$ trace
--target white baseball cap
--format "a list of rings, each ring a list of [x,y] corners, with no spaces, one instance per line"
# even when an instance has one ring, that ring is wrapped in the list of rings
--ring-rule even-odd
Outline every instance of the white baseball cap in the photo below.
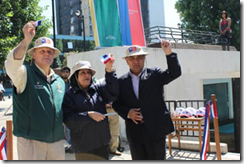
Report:
[[[193,108],[187,107],[189,108],[186,108],[180,116],[180,117],[184,118],[184,117],[188,118],[194,116],[195,115],[194,110],[194,108]]]
[[[174,115],[177,116],[177,115],[180,116],[181,116],[181,115],[185,109],[186,108],[181,107],[177,107],[176,109],[176,113],[178,113]]]
[[[191,110],[192,114],[195,115],[197,110],[195,108],[191,107],[187,107],[186,109]]]
[[[204,107],[200,107],[196,112],[195,117],[204,117],[205,116],[205,112],[206,108]]]

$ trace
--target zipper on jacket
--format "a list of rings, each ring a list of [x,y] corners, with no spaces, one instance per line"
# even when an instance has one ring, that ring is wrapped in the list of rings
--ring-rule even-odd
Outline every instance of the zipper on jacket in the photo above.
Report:
[[[27,135],[29,135],[31,127],[31,117],[28,117],[28,128]]]
[[[54,95],[52,87],[50,83],[49,84],[51,92],[52,100],[52,106],[54,114],[53,118],[54,116],[53,121],[53,125],[52,129],[53,133],[52,139],[53,141],[51,142],[54,142],[54,133],[55,123],[56,109],[54,102]]]
[[[84,91],[87,97],[86,99],[88,100],[92,107],[93,108],[94,108],[95,102],[93,98],[89,93],[88,91]],[[98,93],[97,96],[99,96]],[[91,102],[92,100],[92,104]]]

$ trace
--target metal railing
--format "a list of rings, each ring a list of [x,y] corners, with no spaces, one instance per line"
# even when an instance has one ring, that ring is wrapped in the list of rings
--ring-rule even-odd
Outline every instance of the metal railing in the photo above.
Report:
[[[220,36],[218,33],[209,31],[202,31],[186,29],[182,29],[162,26],[154,26],[156,27],[152,27],[145,29],[145,36],[147,44],[157,43],[159,42],[157,36],[156,38],[155,34],[162,38],[171,42],[180,43],[200,44],[209,44],[213,45],[226,44],[228,43],[228,40],[225,38],[220,38]]]

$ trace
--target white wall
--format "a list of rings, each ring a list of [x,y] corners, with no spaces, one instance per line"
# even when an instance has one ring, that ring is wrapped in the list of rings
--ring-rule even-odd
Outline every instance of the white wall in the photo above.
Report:
[[[240,52],[236,51],[227,51],[205,50],[178,49],[177,49],[172,50],[177,53],[182,69],[182,76],[175,80],[165,87],[165,98],[169,100],[176,99],[203,99],[203,79],[212,79],[229,78],[240,77]],[[104,77],[105,71],[105,67],[103,63],[99,60],[99,57],[107,53],[112,53],[115,57],[115,66],[118,77],[125,73],[129,70],[125,60],[121,58],[125,55],[126,47],[109,47],[111,48],[102,49],[83,53],[75,54],[68,56],[68,66],[72,68],[74,63],[79,60],[86,60],[90,61],[92,66],[97,72],[94,76],[99,79]],[[148,51],[150,55],[147,56],[147,66],[152,67],[157,66],[163,69],[167,68],[165,56],[161,48],[145,48],[145,51]]]

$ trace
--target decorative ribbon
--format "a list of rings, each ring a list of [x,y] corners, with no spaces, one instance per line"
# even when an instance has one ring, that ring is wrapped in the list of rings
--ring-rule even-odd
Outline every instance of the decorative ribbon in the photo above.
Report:
[[[0,160],[7,160],[7,143],[6,130],[4,126],[0,132]]]
[[[209,115],[211,112],[211,117],[214,118],[218,118],[217,114],[217,110],[215,105],[213,104],[211,100],[206,104],[205,119],[204,128],[203,141],[202,148],[200,156],[200,160],[206,160],[206,156],[208,147],[209,137]]]

